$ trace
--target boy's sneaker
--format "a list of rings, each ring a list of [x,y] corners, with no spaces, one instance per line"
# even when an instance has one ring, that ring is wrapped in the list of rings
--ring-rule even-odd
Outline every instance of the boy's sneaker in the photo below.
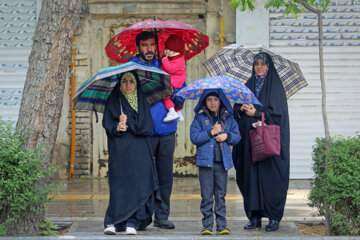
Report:
[[[207,226],[201,230],[201,235],[212,235],[212,226],[210,225],[211,226]]]
[[[230,230],[227,228],[223,226],[219,226],[218,228],[217,226],[216,233],[216,234],[221,235],[228,235],[230,234]]]
[[[177,111],[177,113],[179,117],[178,121],[181,122],[185,120],[181,112],[182,111]]]
[[[104,234],[109,235],[116,235],[116,230],[114,225],[112,224],[108,225],[107,226],[104,230]]]
[[[169,111],[166,116],[163,120],[163,122],[169,122],[179,119],[179,115],[174,111]]]
[[[131,227],[126,227],[126,234],[129,235],[137,235],[137,232],[135,228]]]

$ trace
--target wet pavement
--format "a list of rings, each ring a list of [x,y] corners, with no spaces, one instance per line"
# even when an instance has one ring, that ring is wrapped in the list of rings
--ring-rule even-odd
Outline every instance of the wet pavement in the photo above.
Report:
[[[72,222],[87,221],[97,221],[102,222],[107,208],[109,196],[108,195],[109,191],[107,179],[75,179],[71,181],[65,180],[53,181],[61,186],[61,194],[56,196],[54,200],[49,204],[46,216],[53,221],[68,221]],[[201,203],[200,188],[198,178],[174,178],[173,189],[171,199],[171,211],[169,219],[176,222],[189,221],[200,221],[202,217],[200,210],[200,201]],[[313,216],[316,210],[307,206],[307,197],[310,188],[308,180],[292,180],[290,183],[283,221],[283,222],[294,221],[318,221],[321,219]],[[228,221],[247,221],[243,208],[243,200],[234,179],[229,179],[228,183],[226,200],[227,214]]]
[[[220,236],[216,235],[208,236],[201,236],[200,231],[202,227],[201,222],[202,215],[199,208],[201,199],[200,194],[200,188],[198,178],[187,178],[174,178],[173,191],[171,199],[171,213],[169,219],[175,223],[176,228],[172,230],[166,230],[154,227],[152,224],[144,231],[140,231],[137,236],[128,236],[121,234],[114,236],[107,236],[103,234],[103,220],[108,202],[109,194],[107,179],[75,179],[71,181],[65,180],[53,181],[61,186],[60,194],[55,196],[53,201],[49,203],[48,210],[46,216],[53,222],[68,222],[72,224],[68,232],[60,237],[66,239],[111,239],[120,237],[122,239],[213,239],[271,239],[308,238],[301,234],[294,224],[297,222],[318,222],[322,219],[314,216],[316,210],[307,206],[307,197],[310,188],[308,180],[292,180],[290,183],[284,217],[280,225],[280,230],[276,232],[268,233],[264,231],[264,227],[267,223],[267,219],[264,219],[262,228],[254,230],[244,230],[243,226],[247,221],[243,208],[243,200],[234,179],[229,179],[228,184],[226,200],[228,226],[231,231],[231,236]]]
[[[305,180],[291,180],[288,193],[284,216],[279,231],[269,233],[264,230],[268,220],[263,219],[263,227],[255,230],[244,230],[243,226],[247,221],[243,208],[243,199],[237,187],[234,179],[229,179],[226,200],[228,226],[231,231],[231,235],[227,236],[220,236],[215,234],[210,236],[200,236],[200,230],[202,229],[201,220],[202,216],[200,210],[200,188],[198,178],[182,178],[174,178],[173,191],[171,199],[171,213],[169,219],[175,223],[175,229],[170,230],[166,230],[154,227],[152,223],[145,231],[139,231],[137,236],[128,236],[123,233],[113,236],[103,235],[103,221],[108,202],[109,194],[107,179],[103,179],[91,178],[75,179],[71,181],[63,180],[53,181],[61,186],[60,195],[54,195],[54,200],[49,203],[46,215],[52,222],[64,223],[72,224],[67,232],[57,237],[41,237],[40,239],[160,239],[359,239],[354,237],[312,237],[304,236],[296,227],[295,222],[320,222],[321,218],[314,216],[317,211],[307,205],[307,196],[310,191],[309,181]],[[3,239],[39,239],[38,237],[20,237],[18,238],[0,238]]]

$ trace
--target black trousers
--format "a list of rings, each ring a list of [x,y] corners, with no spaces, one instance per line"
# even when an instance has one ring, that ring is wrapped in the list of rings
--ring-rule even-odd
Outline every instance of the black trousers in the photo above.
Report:
[[[170,196],[172,191],[173,179],[173,156],[175,148],[175,133],[164,136],[153,136],[150,138],[150,142],[154,155],[155,163],[157,171],[159,183],[159,191],[161,200],[155,199],[155,218],[161,220],[167,220],[170,213]]]

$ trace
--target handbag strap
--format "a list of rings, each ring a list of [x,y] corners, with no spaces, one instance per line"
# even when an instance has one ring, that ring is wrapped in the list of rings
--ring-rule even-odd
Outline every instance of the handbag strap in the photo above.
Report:
[[[265,120],[265,113],[263,110],[261,119],[262,123],[262,126],[264,126]],[[268,119],[269,124],[267,125],[272,125],[272,124],[269,118]]]

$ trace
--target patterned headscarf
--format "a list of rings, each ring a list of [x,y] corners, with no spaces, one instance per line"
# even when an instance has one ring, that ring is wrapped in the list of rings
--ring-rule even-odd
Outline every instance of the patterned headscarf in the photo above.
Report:
[[[131,107],[137,112],[138,112],[138,105],[137,88],[137,84],[135,76],[130,72],[127,72],[122,75],[122,76],[120,84],[120,90],[125,97],[128,101]],[[121,85],[123,82],[125,77],[129,77],[133,80],[135,84],[135,89],[133,93],[127,94],[122,90]]]
[[[262,76],[259,76],[255,73],[256,82],[255,80],[256,85],[255,88],[256,94],[255,92],[256,97],[258,97],[264,83],[264,81],[268,71]],[[255,62],[260,58],[265,62],[269,70],[269,60],[267,56],[267,55],[260,53],[256,55],[255,54],[254,60],[254,64],[255,66]]]
[[[269,60],[267,55],[263,53],[258,53],[260,54],[256,54],[254,58],[254,65],[256,61],[258,58],[261,58],[267,65],[269,69]]]

